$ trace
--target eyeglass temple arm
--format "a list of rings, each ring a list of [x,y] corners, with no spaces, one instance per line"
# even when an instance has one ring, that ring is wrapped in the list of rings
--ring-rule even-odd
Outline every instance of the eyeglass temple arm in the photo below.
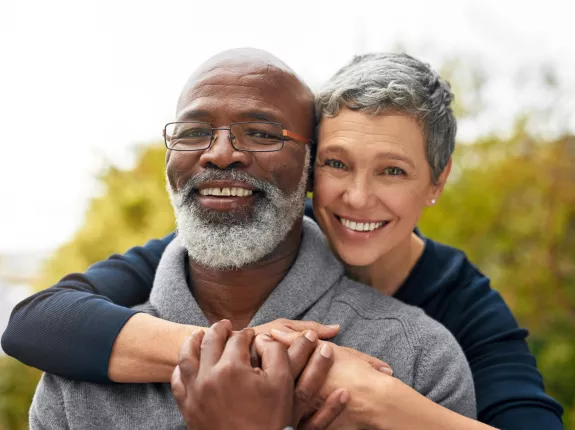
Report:
[[[308,139],[303,136],[291,131],[284,129],[282,131],[282,135],[291,139],[305,143],[311,142],[311,139]]]

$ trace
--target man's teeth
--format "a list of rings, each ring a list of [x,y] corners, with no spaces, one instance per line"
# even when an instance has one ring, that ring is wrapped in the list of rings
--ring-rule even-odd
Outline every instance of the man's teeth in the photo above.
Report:
[[[199,190],[199,193],[204,196],[238,196],[242,197],[252,195],[254,191],[246,189],[234,187],[230,188],[207,188]]]
[[[340,222],[347,228],[354,231],[372,231],[378,228],[384,226],[385,222],[370,223],[366,223],[356,222],[342,218],[340,218]]]

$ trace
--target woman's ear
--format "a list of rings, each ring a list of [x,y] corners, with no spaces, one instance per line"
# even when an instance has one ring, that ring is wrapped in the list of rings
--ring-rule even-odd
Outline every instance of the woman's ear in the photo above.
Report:
[[[433,206],[437,201],[443,192],[446,183],[450,174],[452,166],[452,158],[451,156],[443,171],[440,175],[435,184],[433,184],[432,189],[428,201],[428,205]]]

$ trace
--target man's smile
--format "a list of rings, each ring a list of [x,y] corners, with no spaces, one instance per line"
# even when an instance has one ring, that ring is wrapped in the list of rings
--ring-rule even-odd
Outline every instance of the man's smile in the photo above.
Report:
[[[208,181],[199,185],[196,191],[200,204],[205,208],[223,212],[232,211],[254,203],[255,198],[255,194],[260,194],[259,190],[248,184],[240,181],[217,180],[215,181]]]
[[[253,191],[244,188],[236,187],[227,187],[225,188],[207,188],[199,190],[199,194],[203,196],[220,196],[224,197],[229,196],[236,196],[243,197],[248,196],[253,194]]]

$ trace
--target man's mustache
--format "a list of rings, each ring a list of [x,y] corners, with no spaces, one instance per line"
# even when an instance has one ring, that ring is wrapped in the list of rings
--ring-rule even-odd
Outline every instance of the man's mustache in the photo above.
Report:
[[[232,181],[244,183],[260,193],[264,196],[273,190],[277,190],[277,187],[269,182],[257,178],[243,171],[234,168],[220,169],[211,168],[189,178],[184,187],[179,192],[183,197],[183,203],[188,204],[197,199],[197,191],[204,183],[212,181]]]

